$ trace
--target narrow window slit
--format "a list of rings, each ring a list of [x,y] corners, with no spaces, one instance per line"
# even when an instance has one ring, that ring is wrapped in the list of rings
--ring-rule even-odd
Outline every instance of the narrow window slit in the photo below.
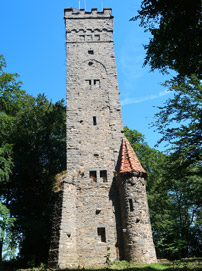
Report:
[[[129,199],[129,203],[130,211],[134,211],[133,200],[131,199]]]
[[[96,116],[93,116],[93,125],[96,126],[97,125],[97,121]]]

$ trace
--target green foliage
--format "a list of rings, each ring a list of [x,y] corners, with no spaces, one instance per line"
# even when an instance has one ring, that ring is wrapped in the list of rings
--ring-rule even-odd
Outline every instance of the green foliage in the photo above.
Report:
[[[1,226],[5,234],[1,243],[5,249],[8,245],[8,237],[12,235],[19,245],[20,251],[20,256],[24,263],[33,262],[34,265],[47,261],[47,257],[50,238],[51,224],[51,216],[53,207],[52,192],[52,185],[55,175],[65,169],[66,165],[65,107],[63,100],[54,104],[48,100],[45,96],[40,94],[36,98],[21,90],[21,82],[17,80],[18,75],[4,72],[3,70],[6,66],[5,60],[1,55],[0,60],[0,161],[0,194],[1,204],[0,215],[2,223]],[[7,216],[3,215],[5,210],[7,210]],[[7,225],[5,230],[2,225]]]
[[[64,170],[66,166],[66,147],[65,124],[65,107],[61,101],[54,104],[48,101],[44,95],[40,95],[36,98],[31,98],[28,104],[18,115],[15,128],[13,131],[13,148],[15,165],[12,176],[11,207],[13,214],[18,217],[16,224],[16,229],[18,234],[22,234],[23,238],[20,242],[21,249],[20,253],[25,262],[34,262],[35,265],[47,261],[47,257],[51,230],[51,215],[53,207],[52,192],[52,185],[56,174]]]
[[[182,78],[177,80],[172,80],[166,83],[170,91],[174,91],[174,98],[167,100],[164,107],[159,107],[160,111],[156,115],[156,122],[153,124],[162,135],[159,145],[163,141],[168,143],[170,155],[166,168],[165,178],[169,178],[169,196],[172,202],[174,212],[172,216],[176,222],[176,230],[173,239],[173,247],[178,248],[177,252],[180,256],[185,257],[191,255],[200,256],[202,247],[202,237],[201,219],[202,203],[201,199],[202,187],[202,166],[201,162],[202,156],[201,146],[202,138],[202,88],[201,81],[194,74],[189,78]]]
[[[190,1],[185,1],[177,0],[173,1],[161,0],[156,1],[150,0],[142,0],[140,9],[137,16],[130,20],[140,20],[140,26],[151,33],[151,37],[149,41],[149,44],[145,45],[146,53],[145,64],[149,64],[152,70],[157,69],[161,70],[163,73],[169,69],[172,69],[182,76],[187,75],[189,76],[194,73],[200,78],[202,78],[202,41],[201,37],[202,33],[202,4],[200,0],[193,1],[190,6]]]
[[[18,103],[20,96],[24,94],[20,89],[21,82],[18,82],[17,79],[18,75],[5,73],[3,70],[6,66],[6,62],[2,55],[0,55],[0,128],[0,177],[0,215],[0,263],[4,252],[4,257],[12,257],[15,249],[15,244],[14,237],[12,231],[14,224],[15,218],[11,216],[9,209],[9,202],[8,195],[9,193],[10,179],[14,165],[13,156],[13,146],[10,140],[11,133],[14,125],[14,114],[16,114],[19,109]],[[7,253],[5,255],[5,249]]]
[[[159,107],[160,112],[156,114],[157,121],[153,124],[157,127],[157,131],[163,135],[159,143],[165,141],[169,143],[171,147],[172,152],[174,152],[173,156],[178,162],[180,167],[187,167],[190,165],[195,165],[200,171],[200,162],[202,159],[201,143],[202,139],[202,86],[200,80],[195,76],[193,75],[189,78],[182,78],[177,81],[173,80],[166,82],[166,86],[168,86],[170,91],[174,91],[174,97],[166,101],[164,107]]]
[[[12,149],[11,145],[7,144],[0,146],[0,183],[4,182],[8,182],[9,181],[9,177],[12,171],[13,162],[12,159]]]
[[[110,247],[107,247],[107,252],[105,257],[106,259],[106,264],[110,265],[111,264],[110,255],[111,255],[110,251]]]
[[[164,155],[159,151],[155,149],[150,148],[148,144],[145,142],[145,138],[141,133],[136,130],[131,130],[127,127],[124,127],[124,133],[128,140],[130,141],[131,145],[135,151],[136,154],[142,165],[145,169],[150,177],[150,179],[151,179],[155,173],[155,175],[161,173],[159,172],[160,168],[158,162],[164,159],[165,155]]]

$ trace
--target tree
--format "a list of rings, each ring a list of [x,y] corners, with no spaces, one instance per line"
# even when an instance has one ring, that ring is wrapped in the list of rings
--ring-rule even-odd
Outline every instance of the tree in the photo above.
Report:
[[[53,208],[52,187],[55,175],[59,172],[63,171],[66,167],[66,140],[65,117],[65,107],[62,101],[55,104],[48,101],[44,95],[38,95],[37,99],[32,96],[26,106],[18,113],[11,138],[13,142],[13,151],[14,167],[11,178],[12,183],[11,187],[10,200],[11,212],[17,219],[15,223],[15,230],[17,235],[21,236],[20,241],[20,255],[23,260],[24,264],[31,264],[38,265],[42,262],[47,261],[51,229],[51,217]]]
[[[202,236],[202,230],[199,225],[201,220],[202,202],[201,198],[202,188],[202,166],[201,162],[202,158],[201,144],[202,140],[202,88],[201,81],[195,76],[193,75],[189,78],[185,77],[167,82],[170,91],[174,91],[174,97],[166,101],[165,106],[163,107],[159,107],[160,111],[156,115],[156,122],[153,124],[162,135],[161,139],[158,143],[165,141],[169,144],[169,150],[170,154],[169,159],[169,163],[167,166],[167,175],[172,172],[169,177],[171,186],[170,191],[172,191],[170,195],[176,206],[179,214],[175,214],[178,218],[177,222],[178,228],[176,229],[180,232],[181,241],[184,240],[180,253],[182,257],[188,256],[194,252],[199,256],[201,248],[202,240],[194,235],[194,231],[198,236]]]
[[[165,0],[143,0],[141,4],[141,8],[138,12],[137,16],[132,18],[131,20],[140,20],[140,26],[151,33],[149,44],[145,45],[146,52],[146,56],[144,64],[149,64],[152,70],[157,69],[163,72],[167,71],[168,69],[172,69],[182,76],[189,76],[194,73],[201,79],[202,77],[202,2],[198,0],[191,2],[187,0],[173,0],[169,1]]]
[[[202,138],[202,86],[200,80],[194,75],[189,78],[183,78],[177,81],[173,80],[167,82],[166,84],[169,88],[169,90],[174,92],[174,97],[166,101],[163,107],[159,107],[159,112],[155,115],[156,119],[155,125],[156,129],[162,136],[158,143],[160,143],[164,141],[170,144],[170,151],[172,151],[172,157],[178,164],[178,168],[182,168],[183,170],[191,165],[198,168],[196,173],[201,175],[202,171],[202,164],[201,166],[202,154],[201,146]]]
[[[17,74],[10,74],[3,71],[5,67],[5,60],[1,57],[2,68],[0,76],[0,119],[1,123],[0,136],[0,164],[3,165],[0,175],[0,191],[1,207],[0,212],[1,230],[6,225],[6,231],[4,231],[4,248],[9,235],[18,241],[20,251],[19,256],[25,265],[33,264],[38,265],[42,262],[47,262],[49,244],[51,231],[51,218],[53,206],[52,187],[55,175],[66,168],[66,145],[65,108],[63,100],[55,103],[55,104],[47,100],[46,96],[40,94],[36,98],[21,90],[21,82],[17,80]]]
[[[4,72],[4,68],[6,67],[6,62],[3,56],[0,54],[0,128],[0,176],[0,213],[0,263],[3,255],[3,249],[6,244],[9,251],[12,245],[13,247],[12,229],[15,219],[11,215],[9,209],[9,193],[10,177],[14,166],[12,142],[10,142],[10,137],[12,129],[14,125],[14,116],[20,107],[20,101],[23,101],[22,97],[26,93],[20,90],[21,82],[17,81],[18,75]]]

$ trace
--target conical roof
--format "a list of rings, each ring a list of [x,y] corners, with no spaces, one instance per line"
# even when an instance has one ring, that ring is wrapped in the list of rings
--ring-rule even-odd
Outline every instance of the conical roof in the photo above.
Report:
[[[119,173],[123,173],[136,172],[148,174],[146,172],[139,161],[131,145],[127,139],[125,138],[123,138],[122,143],[120,155],[119,160],[119,164],[118,171]]]

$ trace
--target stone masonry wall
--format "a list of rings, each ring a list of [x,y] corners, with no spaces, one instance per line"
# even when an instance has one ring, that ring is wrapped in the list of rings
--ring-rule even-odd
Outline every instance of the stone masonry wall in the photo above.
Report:
[[[64,267],[83,266],[104,263],[106,260],[107,248],[110,247],[110,259],[115,260],[118,254],[117,249],[117,226],[115,212],[114,201],[111,197],[112,191],[112,184],[115,172],[115,167],[118,157],[123,131],[120,102],[113,43],[112,35],[113,31],[113,18],[111,15],[111,10],[107,9],[103,13],[99,13],[94,9],[90,14],[83,11],[75,12],[70,9],[65,10],[67,62],[67,178],[64,185],[63,208],[61,224],[59,252],[59,266]]]
[[[60,233],[60,229],[62,210],[63,192],[62,190],[55,193],[55,198],[53,215],[52,224],[52,233],[50,245],[49,256],[48,262],[50,267],[54,267],[57,266],[59,254],[59,247]]]

